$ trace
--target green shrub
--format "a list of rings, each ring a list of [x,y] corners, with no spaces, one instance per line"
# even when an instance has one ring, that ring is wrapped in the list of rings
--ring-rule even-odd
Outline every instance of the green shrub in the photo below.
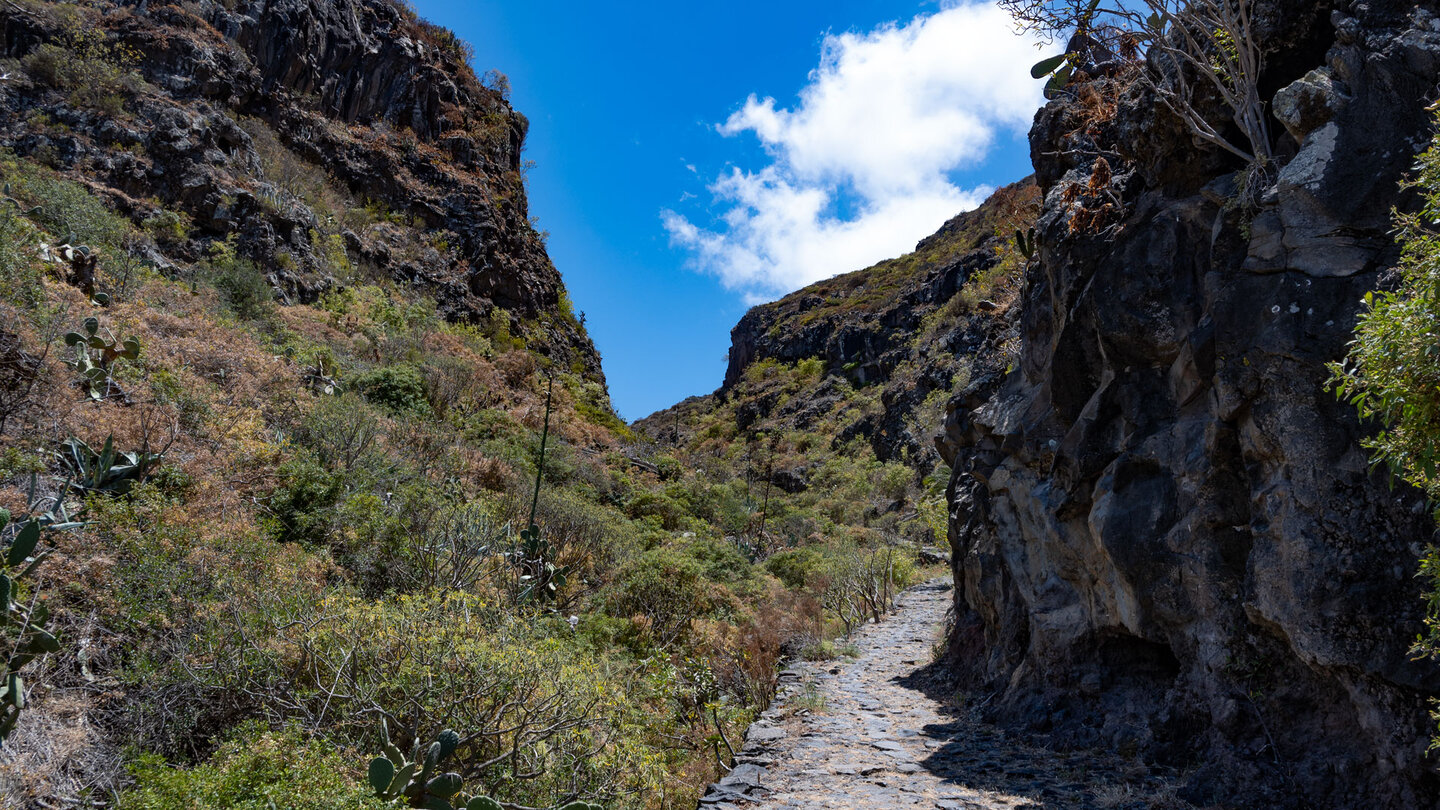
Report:
[[[661,647],[683,640],[689,635],[691,622],[707,614],[713,606],[704,583],[704,570],[699,562],[692,557],[670,549],[657,549],[642,554],[621,568],[612,598],[611,611],[619,616],[643,616],[648,622],[648,631],[652,640]]]
[[[643,519],[647,517],[656,517],[666,531],[673,531],[679,528],[686,514],[686,509],[668,494],[653,492],[639,492],[628,501],[625,508],[626,514],[633,519]]]
[[[209,268],[210,281],[220,292],[225,302],[238,317],[248,320],[258,320],[269,314],[274,307],[274,290],[258,266],[248,260],[231,256],[223,256],[211,261]]]
[[[765,568],[789,588],[796,589],[805,587],[823,562],[821,555],[808,547],[777,552],[765,561]]]
[[[819,380],[824,374],[826,366],[825,362],[822,358],[816,357],[801,359],[796,365],[796,370],[799,376],[804,380],[810,381]]]
[[[710,580],[729,584],[750,578],[753,569],[750,561],[732,543],[703,537],[691,543],[685,548],[685,553],[701,565],[705,577]]]
[[[340,396],[321,398],[295,431],[295,441],[315,452],[318,461],[324,468],[344,473],[348,483],[353,487],[366,486],[383,472],[389,461],[379,446],[383,433],[380,418],[375,409],[354,394],[348,393]]]
[[[681,478],[683,471],[683,467],[681,463],[671,455],[656,455],[652,460],[659,473],[659,478],[663,481],[673,481]]]
[[[371,600],[338,591],[300,616],[272,615],[252,627],[211,634],[214,686],[276,696],[262,711],[300,717],[348,740],[373,746],[376,720],[382,710],[390,715],[398,747],[408,748],[411,734],[430,739],[443,728],[465,729],[467,736],[451,761],[468,788],[515,804],[550,807],[578,792],[611,803],[619,795],[652,790],[659,775],[640,734],[644,713],[630,701],[624,681],[578,645],[563,620],[515,616],[504,608],[464,592],[438,591]]]
[[[119,810],[363,810],[390,807],[389,803],[373,797],[355,763],[357,759],[344,755],[319,740],[307,739],[295,728],[273,733],[255,723],[243,725],[207,762],[189,769],[172,767],[153,755],[142,756],[129,766],[136,784],[120,797]]]
[[[35,311],[39,309],[43,300],[43,268],[27,248],[38,241],[38,234],[35,228],[8,204],[0,203],[0,299],[17,306],[23,311]]]
[[[132,69],[137,60],[137,54],[123,46],[109,44],[102,29],[78,27],[65,34],[60,42],[44,42],[24,58],[24,67],[37,81],[68,93],[70,103],[76,106],[95,109],[112,116],[122,116],[124,96],[136,94],[143,82]]]
[[[1415,175],[1407,185],[1420,191],[1424,205],[1418,214],[1396,214],[1397,236],[1402,249],[1400,286],[1392,292],[1367,293],[1347,359],[1331,366],[1331,381],[1340,396],[1355,405],[1363,417],[1378,421],[1382,428],[1363,442],[1376,461],[1388,465],[1393,474],[1422,490],[1433,505],[1440,501],[1440,355],[1436,351],[1435,325],[1440,322],[1440,299],[1435,292],[1440,283],[1440,182],[1440,137],[1437,133],[1428,149],[1418,156]],[[1421,562],[1420,575],[1427,583],[1426,632],[1416,643],[1415,654],[1440,657],[1440,548],[1431,542]],[[1434,108],[1436,120],[1440,125],[1440,108]],[[1431,716],[1440,721],[1440,709]],[[1440,748],[1440,735],[1432,743]]]
[[[119,613],[127,630],[138,634],[166,624],[178,604],[202,601],[210,589],[206,579],[190,563],[190,556],[201,540],[192,526],[183,518],[175,500],[162,494],[156,486],[147,483],[134,486],[124,498],[93,493],[87,500],[86,516],[90,532],[105,555],[115,561],[108,607]]]
[[[351,389],[361,394],[367,401],[384,407],[394,413],[428,411],[430,406],[427,398],[424,378],[417,368],[407,365],[383,367],[354,377],[348,382]]]
[[[11,159],[0,162],[0,172],[5,182],[11,186],[11,194],[29,206],[39,206],[33,217],[57,238],[92,247],[120,248],[130,227],[126,220],[113,212],[89,189],[77,183],[60,178],[52,172],[27,161]]]
[[[284,542],[324,543],[329,539],[337,505],[344,489],[344,479],[342,474],[333,473],[320,463],[313,453],[301,452],[284,461],[275,471],[281,485],[271,495],[267,520],[275,537]]]
[[[160,209],[143,220],[142,226],[152,237],[163,244],[177,244],[185,242],[189,239],[193,229],[191,218],[185,213],[164,209]]]
[[[876,490],[887,499],[898,500],[906,496],[910,483],[914,480],[915,472],[901,463],[885,463],[877,472],[875,479]]]

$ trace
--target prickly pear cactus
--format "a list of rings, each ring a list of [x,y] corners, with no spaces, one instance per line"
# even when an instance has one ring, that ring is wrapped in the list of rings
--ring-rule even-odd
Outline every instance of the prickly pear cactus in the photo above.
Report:
[[[107,397],[115,387],[112,373],[115,362],[122,359],[134,362],[139,356],[142,344],[134,335],[119,341],[108,329],[103,328],[96,317],[88,317],[82,323],[82,331],[71,331],[64,336],[64,344],[77,350],[74,359],[65,362],[82,376],[82,382],[91,398],[98,401]]]
[[[36,600],[25,585],[25,581],[49,554],[48,550],[37,550],[44,528],[42,519],[30,518],[17,525],[11,525],[8,512],[0,524],[0,536],[8,537],[8,547],[0,564],[0,636],[5,647],[0,672],[0,745],[10,735],[26,705],[25,680],[19,672],[39,657],[60,650],[60,642],[47,627],[50,616],[48,609]]]
[[[427,746],[417,739],[408,756],[391,741],[386,723],[382,719],[381,730],[383,755],[371,759],[367,771],[367,781],[377,797],[389,800],[403,799],[409,806],[426,810],[504,810],[504,806],[490,796],[462,794],[462,777],[455,772],[434,773],[440,765],[452,755],[460,745],[461,737],[453,730],[444,730]],[[559,810],[605,810],[601,805],[575,801],[563,805]]]
[[[385,753],[372,759],[367,770],[367,780],[377,797],[384,799],[403,799],[412,807],[434,810],[453,810],[462,786],[462,777],[455,772],[435,773],[439,765],[453,754],[460,742],[459,734],[451,730],[444,730],[426,747],[417,739],[408,757],[391,742],[386,724],[382,721],[382,748]],[[469,804],[460,801],[457,805],[469,810]]]

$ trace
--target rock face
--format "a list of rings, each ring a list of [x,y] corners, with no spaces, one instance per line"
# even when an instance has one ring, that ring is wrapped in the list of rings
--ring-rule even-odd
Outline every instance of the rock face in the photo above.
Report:
[[[1219,154],[1200,154],[1180,125],[1141,91],[1104,78],[1040,112],[1030,138],[1045,202],[1040,221],[1040,255],[1026,268],[1019,366],[989,398],[956,397],[939,445],[954,468],[949,494],[957,599],[950,655],[967,686],[992,692],[991,716],[1060,744],[1111,746],[1170,764],[1194,767],[1181,794],[1196,804],[1231,807],[1408,808],[1435,807],[1440,791],[1428,745],[1427,701],[1440,693],[1440,667],[1407,655],[1422,618],[1416,559],[1433,530],[1423,499],[1369,468],[1354,411],[1325,390],[1326,363],[1343,357],[1364,292],[1383,286],[1396,257],[1387,235],[1390,206],[1404,203],[1396,184],[1428,136],[1426,100],[1440,78],[1440,23],[1431,4],[1272,1],[1259,4],[1269,67],[1263,83],[1275,96],[1279,153],[1289,158],[1254,210],[1234,205],[1238,169]],[[1071,227],[1102,170],[1124,210],[1087,227]],[[1094,98],[1115,100],[1114,115],[1096,120]]]
[[[243,0],[172,5],[127,2],[9,5],[0,10],[0,56],[20,61],[0,91],[0,144],[89,184],[138,223],[164,210],[184,214],[195,228],[182,239],[135,249],[162,269],[188,265],[231,237],[236,251],[260,265],[281,298],[309,302],[357,274],[418,286],[434,297],[443,316],[472,323],[500,316],[536,350],[603,382],[598,355],[564,299],[564,286],[528,218],[520,155],[528,124],[497,88],[484,86],[467,65],[465,44],[389,0]],[[73,67],[68,75],[39,59],[47,48]],[[76,89],[106,82],[109,95]],[[100,31],[98,43],[82,32]]]

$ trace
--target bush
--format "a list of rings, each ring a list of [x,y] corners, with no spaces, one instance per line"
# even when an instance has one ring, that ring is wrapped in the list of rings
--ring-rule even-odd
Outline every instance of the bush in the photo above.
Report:
[[[685,553],[701,565],[706,578],[713,581],[730,584],[749,578],[752,573],[752,565],[743,553],[731,543],[708,538],[703,538],[693,542],[685,549]]]
[[[358,758],[342,754],[319,740],[308,740],[295,728],[273,733],[256,724],[245,724],[205,763],[190,769],[173,768],[154,755],[143,756],[129,766],[136,785],[120,797],[119,810],[363,810],[389,807],[389,803],[373,797],[356,765]]]
[[[0,299],[16,305],[23,311],[38,312],[43,298],[44,290],[42,281],[43,273],[41,266],[27,250],[27,246],[37,241],[38,233],[30,223],[15,213],[12,207],[7,204],[0,204]]]
[[[778,552],[765,561],[766,570],[776,577],[789,588],[796,589],[806,587],[823,561],[819,553],[809,547]]]
[[[145,85],[134,69],[140,59],[140,53],[123,43],[111,42],[106,31],[72,4],[55,4],[49,8],[52,20],[60,22],[60,33],[51,41],[39,45],[23,59],[24,68],[38,82],[68,93],[68,101],[75,106],[95,109],[112,116],[122,116],[124,96],[137,94]]]
[[[131,227],[126,220],[113,212],[89,189],[75,182],[60,178],[50,171],[29,163],[11,159],[0,163],[4,181],[11,186],[11,194],[29,206],[40,206],[32,216],[56,237],[92,247],[120,248]]]
[[[223,299],[236,316],[248,320],[259,320],[272,313],[274,305],[274,290],[259,268],[250,260],[227,256],[211,263],[209,267],[210,282],[220,292]]]
[[[627,502],[625,509],[627,515],[633,519],[642,519],[652,516],[659,519],[664,530],[673,531],[679,528],[686,515],[685,507],[665,493],[647,492],[639,492]]]
[[[327,542],[334,522],[334,510],[340,499],[344,486],[343,476],[332,473],[319,463],[313,453],[298,453],[281,464],[275,471],[281,485],[273,492],[270,501],[269,521],[274,536],[280,541],[319,544]]]
[[[708,613],[713,605],[704,583],[704,570],[694,558],[669,549],[657,549],[640,555],[621,569],[612,599],[611,611],[620,616],[643,616],[647,622],[649,635],[655,644],[664,647],[682,641],[689,635],[692,621]]]
[[[402,750],[416,737],[430,740],[443,728],[459,729],[466,737],[451,761],[469,788],[521,805],[550,806],[577,793],[610,802],[623,793],[646,792],[660,776],[644,755],[639,726],[645,717],[605,666],[567,638],[571,630],[561,621],[520,617],[470,594],[436,591],[373,601],[338,592],[302,616],[268,615],[252,626],[211,633],[214,687],[270,696],[263,710],[274,715],[287,715],[358,743],[373,741],[379,716],[388,715]]]
[[[417,368],[407,365],[384,367],[355,377],[350,382],[350,387],[370,402],[382,406],[394,413],[428,411],[430,406],[426,394],[425,380]]]
[[[373,408],[352,393],[340,396],[321,398],[295,431],[295,438],[302,445],[314,451],[320,464],[326,468],[343,472],[353,485],[359,482],[357,476],[362,473],[372,477],[376,476],[387,461],[379,446],[383,432],[379,416]]]
[[[1440,299],[1434,293],[1440,283],[1440,233],[1434,225],[1440,221],[1440,137],[1438,133],[1416,162],[1417,175],[1408,183],[1424,197],[1420,213],[1396,215],[1397,232],[1402,251],[1400,287],[1392,292],[1367,293],[1347,359],[1331,366],[1332,382],[1340,396],[1355,405],[1363,417],[1378,420],[1383,427],[1363,443],[1377,461],[1388,465],[1394,475],[1423,490],[1433,505],[1440,501],[1440,354],[1436,353],[1435,324],[1440,321]],[[1440,658],[1440,547],[1430,544],[1422,560],[1420,574],[1427,584],[1426,633],[1416,642],[1415,654]],[[1434,108],[1436,122],[1440,125],[1440,108]],[[1440,709],[1432,716],[1440,721]]]

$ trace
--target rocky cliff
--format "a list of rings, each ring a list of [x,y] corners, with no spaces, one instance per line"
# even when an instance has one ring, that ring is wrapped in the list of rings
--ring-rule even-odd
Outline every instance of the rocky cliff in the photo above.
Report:
[[[1119,77],[1078,86],[1039,112],[1030,138],[1043,199],[1039,253],[1025,271],[1019,364],[992,397],[956,397],[940,445],[954,469],[949,492],[957,599],[950,661],[967,686],[993,694],[989,716],[1058,744],[1101,745],[1190,768],[1181,795],[1199,805],[1234,807],[1415,808],[1436,806],[1440,790],[1428,744],[1427,702],[1440,694],[1440,667],[1408,655],[1422,616],[1415,561],[1434,531],[1423,499],[1370,468],[1354,412],[1325,390],[1326,364],[1343,356],[1364,292],[1384,286],[1396,256],[1387,233],[1389,208],[1407,203],[1396,184],[1430,134],[1425,109],[1440,78],[1440,21],[1431,3],[1267,1],[1256,4],[1261,37],[1268,50],[1262,88],[1273,100],[1281,168],[1251,206],[1240,201],[1238,166],[1198,146],[1162,105]],[[1096,218],[1098,188],[1119,204]]]
[[[278,297],[306,302],[361,277],[422,288],[450,320],[477,322],[499,316],[537,351],[603,382],[598,356],[565,300],[563,284],[528,219],[521,156],[528,121],[507,102],[502,79],[484,86],[468,65],[468,45],[389,0],[269,0],[158,5],[143,1],[89,4],[11,3],[0,9],[0,56],[11,61],[0,90],[0,146],[48,164],[85,183],[137,223],[166,220],[153,243],[134,246],[132,252],[163,271],[177,274],[227,243],[262,268]]]
[[[1012,241],[1013,233],[1032,224],[1040,197],[1032,178],[997,190],[980,208],[956,216],[905,256],[818,282],[774,302],[752,308],[733,329],[726,376],[717,397],[734,398],[747,369],[761,362],[793,363],[810,358],[822,359],[830,375],[845,378],[859,388],[874,386],[879,390],[881,408],[848,427],[840,438],[867,437],[881,460],[910,459],[926,472],[938,458],[929,434],[938,427],[940,413],[920,414],[931,395],[1003,376],[1016,333],[1018,312],[1012,310],[1021,258]],[[775,404],[761,398],[736,408],[741,430],[772,413]],[[810,427],[803,419],[790,422],[804,430]],[[806,412],[819,412],[812,401]]]

